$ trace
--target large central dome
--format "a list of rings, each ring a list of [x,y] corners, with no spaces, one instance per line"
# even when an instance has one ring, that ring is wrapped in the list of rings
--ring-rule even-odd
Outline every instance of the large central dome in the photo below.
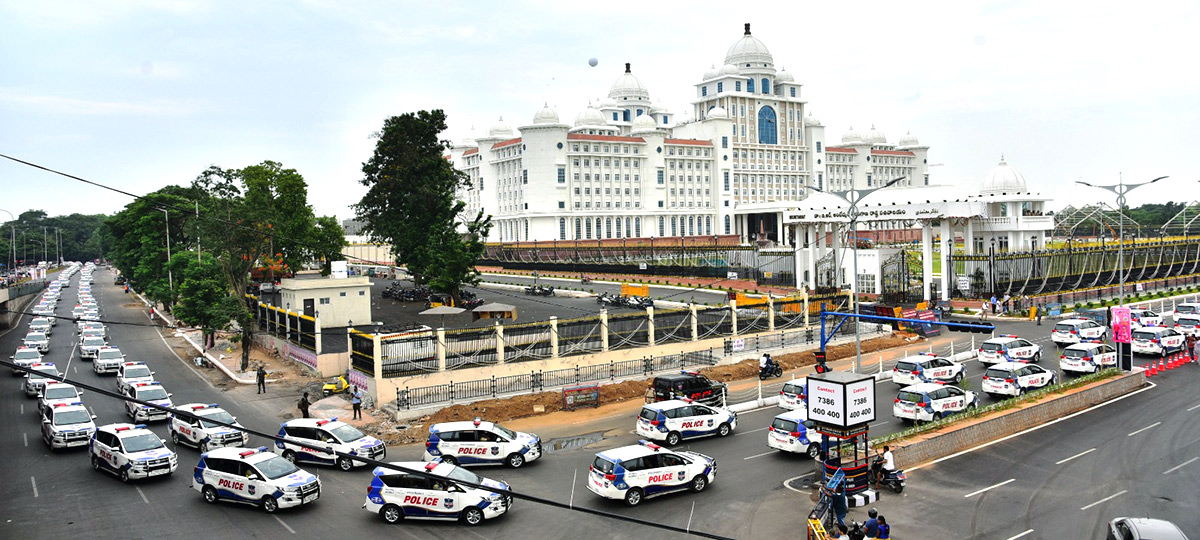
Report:
[[[725,60],[725,64],[732,64],[741,68],[750,63],[754,67],[764,67],[763,63],[768,67],[773,67],[773,57],[765,45],[759,40],[751,35],[750,24],[746,22],[744,36],[729,48]]]
[[[649,96],[648,91],[639,79],[631,73],[630,63],[625,63],[625,71],[613,84],[610,89],[608,96],[614,100],[631,99],[649,100]]]
[[[999,164],[990,170],[985,177],[981,191],[982,194],[1001,193],[1022,193],[1027,192],[1027,184],[1022,174],[1017,170],[1008,165],[1002,156]]]

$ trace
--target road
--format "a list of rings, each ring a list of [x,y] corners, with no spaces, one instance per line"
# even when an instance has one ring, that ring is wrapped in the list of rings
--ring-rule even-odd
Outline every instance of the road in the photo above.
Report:
[[[389,535],[417,538],[561,538],[565,537],[682,538],[636,525],[518,500],[510,514],[474,529],[452,523],[412,522],[393,527],[360,509],[370,474],[365,468],[348,473],[316,467],[324,486],[319,503],[270,516],[253,507],[228,504],[207,505],[189,486],[197,452],[179,447],[180,469],[169,478],[124,485],[111,475],[90,470],[85,450],[50,453],[40,440],[34,402],[20,394],[14,377],[9,391],[0,393],[0,455],[7,457],[0,466],[0,500],[7,501],[3,537],[57,538],[80,534],[95,538],[149,537],[163,534],[162,516],[167,515],[172,536],[188,538],[235,537],[363,537]],[[1195,478],[1188,465],[1165,476],[1162,472],[1197,455],[1195,422],[1186,409],[1197,401],[1180,376],[1155,379],[1161,385],[1115,405],[911,474],[910,488],[901,496],[888,496],[878,504],[905,538],[920,530],[928,538],[1007,538],[1009,529],[1053,530],[1096,522],[1139,500],[1147,503],[1137,511],[1150,513],[1153,492],[1177,501],[1194,501]],[[705,493],[658,498],[632,510],[596,497],[582,485],[593,454],[602,449],[635,443],[632,414],[576,425],[575,434],[595,433],[593,444],[581,448],[564,440],[547,442],[547,447],[566,446],[521,469],[477,469],[480,474],[510,482],[518,492],[737,538],[778,538],[794,535],[802,525],[797,519],[812,506],[807,494],[786,488],[783,481],[813,472],[814,464],[805,458],[768,451],[765,428],[779,409],[769,408],[740,415],[738,430],[729,438],[697,440],[683,445],[718,458],[718,479]],[[111,284],[111,275],[97,270],[94,289],[109,325],[110,340],[132,358],[148,362],[177,402],[219,402],[249,428],[276,432],[280,406],[253,393],[211,386],[187,364],[175,358],[137,304]],[[69,322],[59,322],[48,358],[84,383],[115,387],[112,377],[98,377],[75,356]],[[890,413],[896,386],[886,380],[877,385],[877,417],[871,435],[887,434],[903,427]],[[126,421],[120,402],[85,393],[85,401],[103,423]],[[1050,325],[1038,328],[1030,322],[1000,322],[1001,331],[1017,333],[1046,344]],[[957,351],[970,345],[970,334],[950,334],[927,344],[906,348],[909,355],[931,346],[940,354],[954,340]],[[422,446],[390,447],[389,460],[420,460]],[[1056,461],[1091,447],[1098,449],[1062,466],[1063,472],[1037,480]],[[0,350],[14,351],[25,326],[0,337]],[[1013,477],[1012,483],[968,499],[961,495]],[[968,362],[969,387],[977,389],[982,370],[977,362]],[[65,289],[58,312],[69,313],[77,288]],[[1079,507],[1124,489],[1127,493],[1082,512]],[[1078,467],[1117,461],[1102,474]],[[1153,479],[1156,491],[1138,489],[1134,484],[1141,478]],[[742,385],[738,399],[759,393],[755,385]],[[1130,438],[1126,434],[1157,421],[1163,423]],[[764,396],[778,391],[781,380],[764,385]],[[889,366],[902,351],[885,353],[885,367]],[[150,426],[163,438],[168,438],[164,424]],[[1053,366],[1051,353],[1042,364]],[[850,515],[863,520],[861,509]],[[1087,519],[1062,519],[1063,514]]]

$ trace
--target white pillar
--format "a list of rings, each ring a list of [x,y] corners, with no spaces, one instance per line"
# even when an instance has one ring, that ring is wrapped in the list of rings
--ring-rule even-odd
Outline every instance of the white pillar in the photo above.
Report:
[[[777,216],[775,230],[776,228],[777,243],[781,246],[787,246],[787,240],[784,234],[783,218],[783,214],[781,211]]]
[[[795,232],[796,240],[793,246],[793,257],[794,287],[800,289],[806,286],[803,274],[803,268],[807,268],[807,264],[802,264],[801,260],[802,250],[806,239],[801,235],[805,233],[805,229],[802,229],[800,225],[796,224],[791,226]]]
[[[964,235],[964,244],[965,254],[970,255],[976,254],[975,252],[974,219],[968,218],[966,223]]]
[[[950,270],[950,256],[952,252],[954,243],[953,238],[953,231],[949,218],[943,217],[941,221],[941,282],[939,298],[944,301],[950,298],[950,277],[952,273]]]
[[[923,259],[922,263],[923,273],[923,299],[927,302],[931,300],[932,284],[932,226],[930,221],[925,220],[921,222],[922,232],[922,251]]]
[[[828,225],[832,233],[831,248],[833,254],[834,270],[834,287],[840,287],[843,281],[843,269],[842,271],[843,260],[846,256],[845,250],[841,240],[841,232],[839,228],[839,224],[836,223]]]
[[[805,227],[805,233],[809,241],[808,264],[808,288],[815,291],[816,287],[816,262],[818,258],[818,239],[819,227],[816,225],[809,225]]]

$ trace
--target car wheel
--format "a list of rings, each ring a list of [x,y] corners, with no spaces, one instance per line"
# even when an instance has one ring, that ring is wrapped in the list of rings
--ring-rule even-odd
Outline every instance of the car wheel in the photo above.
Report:
[[[209,442],[205,441],[199,444],[198,448],[201,453],[205,453],[209,451]]]
[[[976,408],[976,404],[975,403],[971,403],[967,405],[966,410],[967,411],[969,412],[975,409]]]
[[[1039,352],[1035,353],[1032,359],[1033,363],[1039,363],[1041,359],[1041,354],[1042,353]]]
[[[128,469],[121,469],[119,476],[120,480],[124,483],[129,483],[130,479]]]
[[[95,454],[91,454],[90,459],[91,465],[94,470],[98,471],[102,468],[99,461]]]
[[[681,435],[677,432],[671,432],[667,435],[665,443],[669,446],[673,446],[678,445],[681,441]]]
[[[341,470],[346,471],[350,471],[353,467],[353,461],[348,458],[342,457],[337,460],[337,465]]]
[[[441,458],[441,462],[444,463],[451,465],[457,465],[458,463],[455,457],[451,456],[444,456]]]
[[[638,505],[642,502],[643,498],[641,490],[638,488],[630,488],[627,492],[624,498],[624,501],[628,506],[633,507]]]
[[[508,466],[515,469],[520,467],[525,464],[525,459],[523,454],[517,453],[513,453],[508,456],[506,461]]]
[[[467,507],[462,513],[462,521],[471,526],[476,526],[483,522],[484,518],[482,510],[477,507]]]
[[[936,422],[940,420],[944,417],[943,416],[941,412],[935,412],[932,417],[932,421]]]
[[[295,451],[287,450],[283,453],[282,457],[291,463],[295,464],[296,460],[296,456]]]
[[[691,491],[696,492],[701,492],[707,487],[708,483],[707,478],[703,475],[697,475],[692,481],[690,485]]]
[[[180,441],[177,432],[176,432],[172,430],[170,433],[170,437],[173,444],[177,446],[179,446],[180,445]]]
[[[960,383],[963,379],[963,374],[960,370],[959,374],[958,372],[953,379],[953,382],[956,384]]]
[[[732,430],[728,423],[722,423],[718,428],[718,435],[722,437],[726,437],[730,434]]]
[[[816,443],[811,443],[807,448],[806,455],[811,459],[818,459],[820,452],[820,445]]]
[[[384,521],[390,524],[394,524],[397,523],[403,519],[403,513],[399,507],[392,504],[387,504],[380,511],[380,515]]]
[[[261,505],[264,511],[269,514],[274,514],[279,509],[277,500],[272,496],[268,495],[263,497],[261,501]]]
[[[212,504],[217,502],[219,498],[218,494],[215,488],[211,486],[205,486],[202,491],[202,495],[204,500],[208,503]]]

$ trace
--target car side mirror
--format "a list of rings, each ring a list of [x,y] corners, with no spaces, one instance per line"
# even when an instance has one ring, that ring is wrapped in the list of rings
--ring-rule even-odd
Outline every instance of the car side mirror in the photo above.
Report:
[[[43,418],[42,421],[43,424],[49,424],[50,422],[51,421],[47,418]]]
[[[155,371],[151,371],[151,375],[154,375],[156,372]]]
[[[237,418],[236,416],[231,416],[232,421],[235,422],[236,422]]]
[[[168,397],[172,397],[173,395],[173,393],[168,393],[168,395],[167,393]]]
[[[164,439],[160,438],[160,442],[164,444],[166,444],[166,439]]]
[[[806,420],[802,423],[806,428],[810,428],[810,429],[815,427],[815,422],[811,420]]]
[[[91,415],[91,419],[93,420],[97,419],[97,415],[93,415],[95,414]]]

